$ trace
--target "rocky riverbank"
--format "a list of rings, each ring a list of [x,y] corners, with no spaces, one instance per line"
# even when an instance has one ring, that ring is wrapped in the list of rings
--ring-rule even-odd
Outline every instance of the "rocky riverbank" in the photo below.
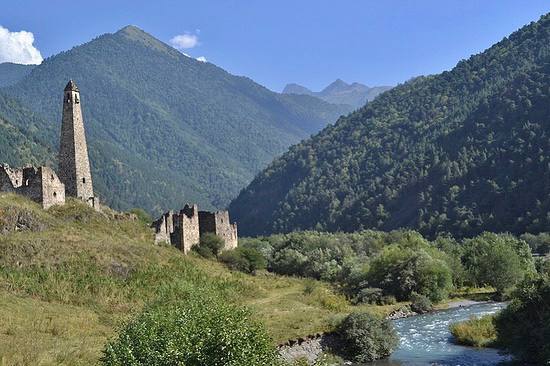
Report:
[[[317,333],[307,336],[290,340],[278,345],[278,352],[283,359],[288,362],[292,362],[301,359],[307,360],[308,364],[313,364],[323,354],[329,353],[334,354],[333,350],[338,350],[340,347],[337,336],[333,333]],[[415,316],[420,314],[411,309],[410,305],[404,305],[392,311],[386,318],[390,320],[396,320]],[[446,309],[468,307],[473,305],[485,303],[483,302],[468,300],[461,300],[459,301],[452,301],[444,305]],[[436,312],[440,309],[435,309],[430,312]]]
[[[328,352],[333,349],[338,349],[339,345],[337,337],[334,333],[319,333],[296,339],[290,340],[278,346],[278,351],[282,359],[290,363],[302,359],[307,360],[308,364],[313,364],[323,353]]]

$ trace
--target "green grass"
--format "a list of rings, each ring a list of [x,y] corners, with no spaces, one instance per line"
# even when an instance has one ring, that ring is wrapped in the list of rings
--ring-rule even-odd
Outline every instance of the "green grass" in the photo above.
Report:
[[[466,321],[455,323],[450,325],[450,330],[457,343],[464,345],[476,347],[494,347],[497,339],[497,334],[494,322],[494,315],[488,315],[481,317],[473,317]]]
[[[97,365],[104,344],[129,320],[140,312],[146,304],[180,299],[197,290],[218,296],[236,304],[248,306],[256,317],[265,324],[275,343],[318,332],[332,330],[339,319],[354,310],[364,310],[387,314],[397,306],[385,307],[364,306],[355,308],[323,282],[280,276],[262,272],[255,276],[230,271],[221,264],[193,256],[184,256],[176,248],[153,245],[153,232],[144,224],[107,210],[101,215],[78,201],[69,200],[66,205],[44,211],[36,204],[21,197],[9,194],[0,194],[0,258],[0,365]]]

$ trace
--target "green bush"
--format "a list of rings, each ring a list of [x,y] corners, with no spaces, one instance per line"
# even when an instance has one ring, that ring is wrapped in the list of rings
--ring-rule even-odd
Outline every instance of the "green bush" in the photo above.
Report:
[[[379,305],[393,305],[397,303],[397,299],[392,295],[383,295],[380,300]]]
[[[254,273],[260,269],[265,269],[267,266],[267,261],[263,255],[258,250],[251,248],[240,247],[233,250],[225,251],[219,255],[219,260],[227,265],[229,268],[247,273]]]
[[[487,315],[480,318],[474,317],[462,322],[451,324],[449,328],[457,343],[468,346],[479,347],[489,347],[494,345],[497,339],[497,335],[494,322],[495,315]]]
[[[116,340],[108,343],[103,353],[102,361],[105,366],[147,365],[226,366],[253,366],[276,365],[278,361],[270,340],[262,326],[251,319],[249,313],[241,308],[234,307],[218,300],[206,299],[202,296],[198,296],[192,300],[183,303],[160,306],[148,309],[123,329]]]
[[[221,251],[224,247],[224,242],[220,237],[215,234],[211,233],[208,233],[201,235],[199,245],[193,246],[193,250],[197,252],[200,255],[205,258],[211,258],[215,257],[217,258]]]
[[[383,291],[379,288],[368,287],[360,290],[357,294],[353,302],[357,304],[360,303],[376,304],[380,304],[383,296]]]
[[[413,292],[410,299],[411,301],[411,310],[417,313],[423,314],[428,312],[432,310],[433,309],[433,305],[429,298],[423,295]]]
[[[426,244],[416,247],[404,247],[395,243],[386,247],[371,263],[371,267],[368,274],[369,282],[376,287],[382,288],[386,294],[393,294],[399,301],[408,300],[413,292],[420,293],[427,296],[433,301],[437,302],[447,297],[448,293],[452,287],[452,275],[450,269],[444,261],[437,258],[438,250],[430,247]]]
[[[464,250],[463,261],[468,272],[472,284],[479,286],[484,286],[488,285],[494,287],[501,296],[523,279],[527,274],[531,274],[535,272],[534,264],[529,246],[526,242],[508,234],[484,233],[476,237],[465,241],[464,246]]]
[[[550,258],[537,258],[535,262],[536,269],[539,274],[545,274],[549,276],[550,276]]]
[[[345,318],[342,323],[338,326],[337,333],[343,344],[343,352],[345,356],[355,362],[371,362],[375,360],[388,357],[398,344],[398,337],[390,321],[380,317],[367,313],[352,313]]]
[[[506,350],[514,355],[519,361],[541,365],[550,365],[550,280],[548,276],[542,275],[537,278],[526,280],[519,285],[513,296],[511,303],[497,317],[495,322],[498,336],[498,341]]]

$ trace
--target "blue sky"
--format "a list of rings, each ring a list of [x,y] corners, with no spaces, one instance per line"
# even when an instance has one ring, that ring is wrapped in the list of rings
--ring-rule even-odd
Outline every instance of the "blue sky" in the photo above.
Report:
[[[452,68],[458,61],[483,50],[523,25],[535,20],[550,10],[549,0],[454,0],[440,1],[430,0],[406,1],[380,0],[332,1],[314,0],[241,1],[231,0],[169,1],[113,0],[73,1],[57,0],[4,0],[0,8],[0,24],[5,30],[0,29],[0,61],[2,56],[2,41],[11,39],[18,44],[29,44],[29,34],[9,32],[29,31],[34,35],[34,45],[43,57],[47,57],[87,41],[101,34],[115,31],[129,24],[136,25],[167,43],[176,36],[181,35],[177,44],[187,48],[181,50],[194,57],[201,56],[233,73],[247,76],[278,92],[289,82],[296,82],[317,91],[338,77],[348,82],[357,81],[370,85],[393,85],[418,75],[435,73]],[[39,57],[31,50],[23,50],[26,57]],[[3,61],[16,51],[8,49]]]

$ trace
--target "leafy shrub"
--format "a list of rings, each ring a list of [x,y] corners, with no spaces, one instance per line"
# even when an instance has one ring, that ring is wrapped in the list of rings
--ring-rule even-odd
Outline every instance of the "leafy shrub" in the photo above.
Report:
[[[487,315],[480,318],[474,317],[462,322],[451,324],[449,328],[457,343],[464,345],[476,347],[488,347],[494,345],[497,339],[497,335],[494,322],[495,316],[493,315]]]
[[[546,232],[544,233],[540,233],[536,235],[528,233],[521,235],[520,238],[521,239],[528,243],[533,253],[537,253],[543,255],[550,254],[550,233]]]
[[[367,313],[352,313],[344,319],[342,323],[338,326],[337,333],[343,343],[343,353],[353,361],[362,363],[388,357],[398,344],[398,338],[391,322],[383,318]]]
[[[433,305],[429,298],[423,295],[413,292],[410,299],[411,301],[411,310],[417,313],[423,314],[428,312],[432,310],[433,309]]]
[[[536,269],[539,274],[545,274],[549,276],[550,276],[550,257],[548,258],[537,258],[535,262]]]
[[[206,233],[201,236],[199,245],[192,246],[194,250],[200,255],[205,258],[211,258],[215,257],[217,258],[219,254],[224,247],[224,242],[220,237],[215,234],[211,233]]]
[[[104,350],[102,361],[105,366],[146,365],[166,365],[253,366],[276,365],[278,361],[269,338],[261,325],[250,319],[248,311],[229,305],[218,300],[208,300],[198,296],[193,300],[178,304],[167,305],[151,308],[144,312],[122,330],[117,339],[109,343]]]
[[[476,237],[465,241],[463,261],[473,284],[480,286],[488,285],[494,287],[497,291],[501,295],[521,281],[527,274],[535,272],[531,251],[527,243],[508,234],[484,233]]]
[[[495,322],[497,331],[499,344],[522,362],[544,365],[550,363],[550,322],[550,280],[548,276],[543,275],[536,278],[527,280],[521,283],[513,294],[513,300],[496,318]]]
[[[368,287],[360,290],[359,291],[354,300],[355,303],[381,304],[381,300],[383,296],[383,291],[379,288]]]
[[[233,250],[226,251],[220,254],[219,260],[226,264],[229,268],[247,273],[254,273],[260,269],[265,269],[267,266],[267,261],[263,255],[257,250],[253,248],[240,247]]]
[[[413,292],[424,294],[434,301],[439,301],[445,298],[452,287],[452,275],[450,269],[444,261],[436,258],[435,248],[430,248],[427,243],[419,247],[403,247],[395,243],[386,247],[371,263],[371,267],[368,276],[370,283],[383,289],[385,293],[395,295],[398,300],[408,300]]]
[[[379,305],[393,305],[397,303],[397,299],[392,295],[383,295],[380,300]]]

